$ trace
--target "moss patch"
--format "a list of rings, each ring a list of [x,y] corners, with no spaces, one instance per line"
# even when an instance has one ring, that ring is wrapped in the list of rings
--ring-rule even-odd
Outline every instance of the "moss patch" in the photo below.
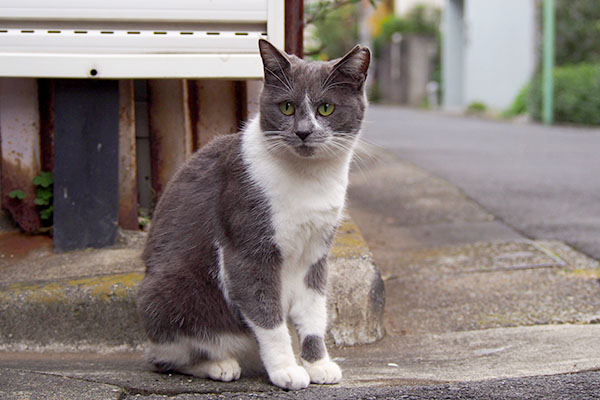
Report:
[[[348,219],[339,227],[334,244],[331,251],[331,256],[337,258],[360,258],[364,256],[370,256],[369,249],[356,224],[352,220]]]
[[[126,274],[118,274],[106,276],[82,278],[39,284],[13,284],[4,290],[0,291],[0,300],[11,298],[18,297],[32,301],[47,302],[63,301],[67,297],[67,293],[75,291],[88,293],[90,296],[105,299],[115,296],[125,296],[127,292],[135,289],[143,277],[143,273],[130,273]]]

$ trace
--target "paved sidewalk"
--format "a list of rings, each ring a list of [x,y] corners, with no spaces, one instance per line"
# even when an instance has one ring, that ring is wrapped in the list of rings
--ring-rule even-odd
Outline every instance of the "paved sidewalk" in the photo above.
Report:
[[[362,160],[352,173],[349,197],[349,211],[361,230],[381,270],[386,289],[385,338],[375,344],[333,349],[332,354],[342,367],[345,376],[342,384],[328,387],[313,386],[298,393],[285,392],[269,385],[265,377],[247,377],[232,383],[220,383],[178,375],[163,375],[150,372],[137,352],[108,353],[42,353],[0,352],[0,399],[49,398],[121,399],[136,398],[217,398],[232,399],[261,398],[297,399],[480,398],[600,398],[597,390],[600,377],[600,306],[599,263],[559,242],[530,241],[496,219],[447,182],[374,147],[358,155]],[[57,276],[70,273],[58,269]],[[108,313],[105,324],[112,323]]]

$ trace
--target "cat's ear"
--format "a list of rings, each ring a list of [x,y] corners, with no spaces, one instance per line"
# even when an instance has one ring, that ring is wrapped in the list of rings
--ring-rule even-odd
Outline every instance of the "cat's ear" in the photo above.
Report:
[[[357,45],[343,57],[335,63],[330,74],[332,80],[344,82],[350,84],[360,90],[362,90],[366,79],[371,57],[370,50],[366,47]]]
[[[261,57],[263,62],[265,83],[267,83],[279,86],[286,86],[285,82],[289,81],[286,76],[290,73],[291,64],[286,54],[279,50],[268,41],[263,39],[259,39],[259,48]]]

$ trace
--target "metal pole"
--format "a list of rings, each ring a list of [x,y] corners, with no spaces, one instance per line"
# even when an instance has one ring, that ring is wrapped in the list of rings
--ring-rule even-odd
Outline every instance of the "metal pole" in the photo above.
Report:
[[[550,126],[553,122],[554,115],[553,98],[553,93],[554,89],[553,80],[554,58],[554,40],[555,30],[554,28],[555,14],[554,0],[544,0],[544,17],[543,40],[543,78],[542,85],[543,89],[542,114],[543,123]]]

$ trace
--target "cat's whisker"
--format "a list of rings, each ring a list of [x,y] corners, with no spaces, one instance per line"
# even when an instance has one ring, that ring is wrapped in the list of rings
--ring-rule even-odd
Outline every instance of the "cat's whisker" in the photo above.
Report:
[[[294,86],[290,80],[288,76],[289,75],[285,73],[285,70],[281,64],[280,60],[277,58],[275,58],[275,59],[280,70],[280,71],[284,72],[283,75],[283,76],[288,84],[287,86],[290,88]]]
[[[341,82],[334,82],[329,84],[322,89],[322,91],[323,93],[327,91],[337,87],[356,84],[356,82],[348,81],[343,81]]]
[[[265,87],[273,88],[273,89],[281,91],[286,93],[290,93],[290,89],[286,87],[282,87],[278,85],[270,84],[265,84]]]
[[[269,72],[270,74],[276,78],[291,94],[293,92],[292,88],[289,84],[285,82],[272,70],[265,66],[265,71]]]

